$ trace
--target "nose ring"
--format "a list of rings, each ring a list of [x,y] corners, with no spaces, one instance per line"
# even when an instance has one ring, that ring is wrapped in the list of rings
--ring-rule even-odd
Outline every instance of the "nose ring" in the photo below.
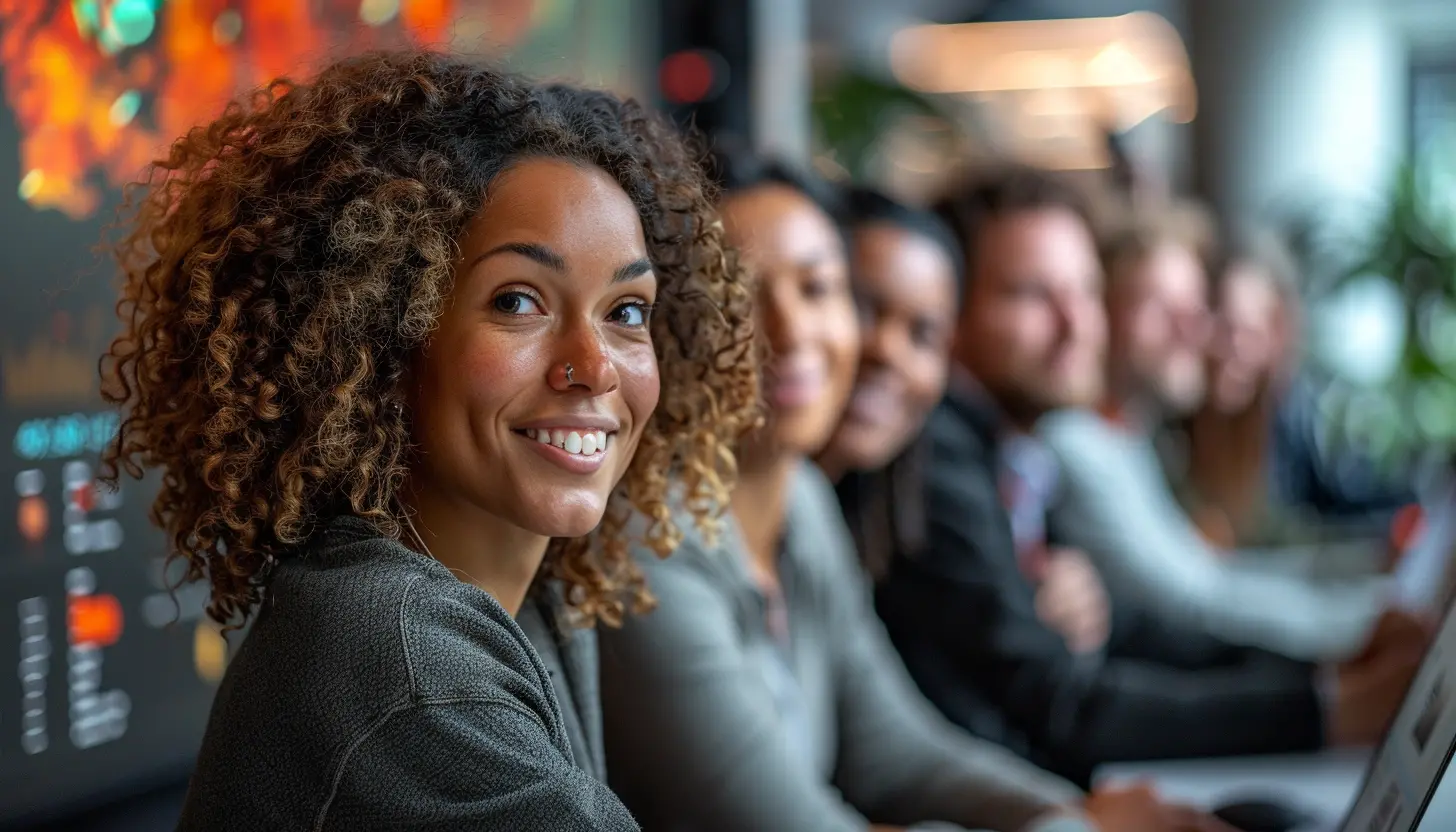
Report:
[[[574,384],[573,373],[573,367],[571,363],[567,362],[564,366],[565,381],[570,385]]]

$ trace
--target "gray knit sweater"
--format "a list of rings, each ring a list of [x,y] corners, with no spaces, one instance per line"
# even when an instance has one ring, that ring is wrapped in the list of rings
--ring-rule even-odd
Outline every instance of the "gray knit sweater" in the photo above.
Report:
[[[360,520],[337,520],[310,549],[279,564],[258,619],[230,665],[215,702],[179,828],[212,832],[276,830],[636,830],[638,825],[609,789],[575,764],[550,678],[520,627],[490,595],[453,577],[444,567],[380,535]]]

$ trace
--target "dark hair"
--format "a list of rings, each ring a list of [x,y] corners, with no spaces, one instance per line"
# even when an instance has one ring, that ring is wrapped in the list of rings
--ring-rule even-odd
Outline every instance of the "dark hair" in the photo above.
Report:
[[[941,247],[949,257],[957,279],[956,292],[960,292],[964,277],[965,261],[962,247],[955,234],[942,219],[933,212],[915,208],[900,202],[881,191],[865,186],[854,186],[846,189],[844,201],[848,222],[852,229],[861,226],[876,224],[890,225],[921,236]]]
[[[1184,248],[1196,256],[1206,269],[1216,260],[1217,237],[1215,220],[1209,211],[1193,200],[1177,199],[1144,204],[1122,214],[1117,223],[1105,231],[1100,249],[1104,268],[1110,285],[1118,279],[1126,263],[1140,261],[1162,245],[1171,244]]]
[[[780,159],[757,154],[724,140],[715,145],[707,164],[707,171],[724,195],[772,184],[783,185],[803,193],[831,218],[842,233],[847,223],[847,206],[842,191],[826,180],[812,172]]]
[[[1226,233],[1218,251],[1213,270],[1216,283],[1222,281],[1234,267],[1245,265],[1256,268],[1286,303],[1299,303],[1302,291],[1299,264],[1287,243],[1278,233],[1269,228],[1249,225],[1235,225]]]
[[[922,550],[927,540],[928,519],[925,501],[925,479],[929,464],[930,442],[923,429],[898,456],[883,468],[869,471],[848,471],[834,487],[863,568],[873,581],[887,575],[896,552],[914,556]]]
[[[1015,213],[1056,208],[1068,209],[1085,221],[1090,229],[1095,228],[1092,208],[1087,196],[1075,186],[1056,173],[1021,163],[1006,163],[974,171],[942,195],[931,210],[944,221],[959,242],[964,254],[963,283],[968,286],[973,273],[979,237],[987,224]],[[963,288],[962,300],[970,293]]]
[[[680,477],[696,522],[711,534],[735,476],[733,444],[759,418],[750,289],[723,236],[696,157],[671,128],[637,104],[600,92],[534,83],[453,57],[408,51],[361,56],[334,64],[306,83],[275,82],[230,105],[219,118],[178,140],[128,199],[136,215],[116,250],[124,278],[118,309],[123,330],[103,358],[104,396],[125,410],[118,437],[104,458],[107,480],[160,467],[163,484],[151,510],[190,579],[211,581],[210,615],[222,624],[240,624],[256,609],[275,562],[305,543],[335,515],[358,515],[389,536],[401,535],[397,495],[414,454],[403,377],[410,361],[426,343],[449,294],[462,228],[480,210],[491,182],[514,162],[534,156],[565,158],[600,167],[618,182],[638,210],[661,289],[651,331],[660,368],[662,397],[600,528],[589,538],[553,541],[542,569],[563,581],[580,623],[619,621],[626,607],[651,602],[628,550],[626,527],[633,507],[647,516],[647,544],[666,555],[682,538],[671,511],[669,470]]]

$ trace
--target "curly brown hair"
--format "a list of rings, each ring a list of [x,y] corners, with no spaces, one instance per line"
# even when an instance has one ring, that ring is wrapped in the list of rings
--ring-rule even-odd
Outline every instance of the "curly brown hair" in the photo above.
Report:
[[[243,624],[259,604],[273,566],[339,514],[365,518],[388,537],[401,536],[397,496],[413,454],[409,415],[399,383],[412,356],[424,346],[448,296],[463,226],[481,209],[488,184],[514,161],[528,157],[568,158],[601,167],[619,183],[638,208],[660,288],[651,330],[661,373],[661,401],[598,530],[588,538],[553,541],[542,569],[565,582],[577,622],[618,624],[626,610],[650,607],[651,599],[630,554],[627,527],[634,508],[646,515],[645,543],[664,556],[682,539],[671,506],[685,504],[703,533],[712,535],[736,474],[733,443],[757,422],[760,407],[750,288],[723,236],[697,153],[673,128],[632,101],[563,85],[548,86],[430,51],[370,54],[331,65],[306,84],[279,80],[229,105],[221,117],[178,140],[129,191],[123,236],[115,247],[124,277],[118,309],[124,328],[102,359],[104,396],[124,411],[118,437],[103,459],[106,481],[160,467],[163,484],[150,512],[187,568],[184,580],[210,580],[209,616],[226,626]]]

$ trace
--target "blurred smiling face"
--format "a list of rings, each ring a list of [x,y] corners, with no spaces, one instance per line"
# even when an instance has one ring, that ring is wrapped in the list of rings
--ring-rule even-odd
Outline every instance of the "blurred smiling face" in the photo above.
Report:
[[[1255,265],[1240,264],[1229,271],[1220,285],[1211,353],[1209,395],[1209,403],[1220,412],[1235,414],[1247,409],[1255,400],[1261,388],[1268,383],[1277,381],[1286,369],[1290,347],[1284,302],[1272,279]]]
[[[1102,304],[1102,272],[1092,232],[1082,217],[1066,207],[1046,207],[1013,212],[988,222],[975,237],[974,252],[968,264],[968,287],[956,337],[956,357],[997,401],[1011,421],[1027,427],[1044,413],[1058,408],[1093,405],[1102,393],[1106,319]]]
[[[1174,414],[1188,413],[1203,401],[1206,385],[1206,353],[1211,327],[1207,299],[1207,277],[1202,263],[1192,250],[1174,243],[1163,243],[1141,257],[1113,265],[1118,275],[1109,295],[1108,305],[1113,344],[1112,363],[1119,374],[1132,381],[1140,391]]]
[[[729,242],[741,250],[747,264],[756,276],[760,319],[773,353],[765,374],[765,397],[771,413],[764,438],[782,452],[810,455],[823,448],[837,422],[853,382],[859,346],[858,330],[843,241],[831,218],[804,194],[786,185],[766,184],[730,194],[720,208]]]
[[[849,470],[871,470],[885,466],[910,443],[945,390],[956,305],[956,272],[947,250],[929,237],[889,223],[870,223],[855,230],[852,249],[853,281],[861,312],[861,356],[851,399],[826,454]]]

